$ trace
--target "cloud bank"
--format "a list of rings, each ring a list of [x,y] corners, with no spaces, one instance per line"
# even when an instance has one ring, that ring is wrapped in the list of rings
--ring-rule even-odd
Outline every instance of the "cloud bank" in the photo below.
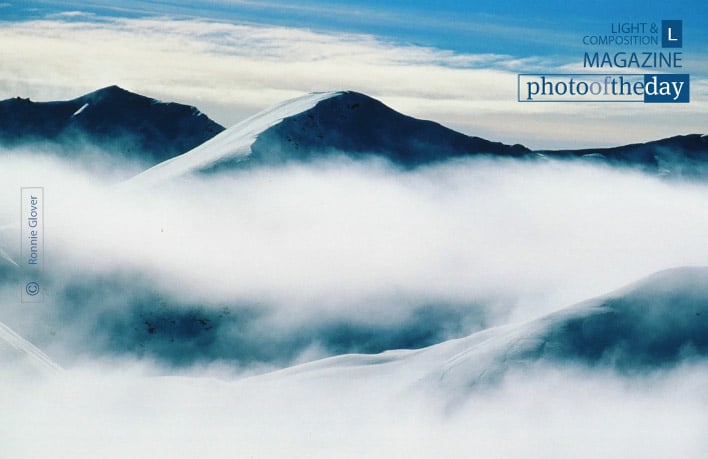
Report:
[[[353,378],[344,372],[317,380],[258,378],[243,381],[219,380],[202,376],[158,378],[146,376],[144,370],[122,367],[120,372],[106,367],[82,368],[55,379],[22,384],[0,381],[0,398],[3,402],[0,453],[11,457],[51,455],[58,458],[163,455],[174,457],[357,457],[462,457],[560,458],[570,456],[584,458],[613,456],[700,457],[708,446],[705,439],[708,377],[704,368],[687,367],[646,380],[627,380],[611,373],[568,369],[538,368],[508,376],[496,389],[472,397],[453,414],[437,408],[435,398],[402,388],[384,373],[378,378]]]
[[[117,457],[154,455],[214,457],[232,456],[383,457],[497,457],[700,456],[706,449],[706,369],[687,352],[670,366],[636,374],[619,371],[602,359],[593,367],[566,359],[548,359],[540,364],[514,365],[520,347],[492,348],[490,369],[503,364],[508,369],[486,386],[470,380],[464,369],[485,373],[485,350],[436,360],[436,351],[396,364],[400,351],[374,356],[346,356],[264,374],[268,371],[337,354],[421,347],[486,328],[531,319],[671,266],[708,265],[704,229],[708,221],[706,184],[668,180],[590,162],[570,162],[464,159],[404,171],[381,161],[353,161],[343,156],[187,179],[145,191],[114,186],[126,172],[86,163],[80,151],[74,159],[58,158],[43,149],[0,153],[0,168],[8,174],[0,193],[0,245],[9,258],[19,259],[19,186],[42,184],[45,188],[46,300],[42,305],[19,304],[19,276],[13,265],[0,258],[0,319],[68,368],[46,378],[5,370],[0,381],[0,456]],[[651,343],[658,330],[671,338],[671,323],[635,308],[627,315],[643,327],[634,331],[637,344]],[[560,332],[558,342],[571,348],[576,344]],[[472,338],[482,345],[494,328]],[[660,295],[648,290],[647,304]],[[443,350],[461,341],[444,343]]]
[[[347,352],[379,352],[386,349],[422,347],[491,326],[535,317],[612,290],[657,271],[675,266],[708,265],[703,229],[708,222],[705,184],[657,178],[586,162],[531,162],[477,158],[449,162],[405,172],[379,161],[353,161],[341,157],[183,180],[158,189],[132,191],[107,185],[111,180],[74,162],[29,154],[4,157],[2,167],[12,173],[2,195],[3,249],[11,258],[18,259],[18,187],[39,182],[45,186],[48,301],[30,311],[18,304],[12,266],[6,262],[2,299],[6,306],[2,320],[65,364],[86,353],[154,358],[177,366],[225,359],[241,366],[284,364]]]

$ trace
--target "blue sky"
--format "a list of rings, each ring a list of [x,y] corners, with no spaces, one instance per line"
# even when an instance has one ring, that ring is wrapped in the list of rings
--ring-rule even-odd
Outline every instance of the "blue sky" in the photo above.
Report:
[[[701,120],[708,117],[708,2],[618,2],[518,1],[432,2],[391,0],[384,5],[368,0],[347,0],[339,2],[267,0],[161,1],[106,1],[0,1],[0,18],[6,21],[0,29],[0,98],[20,96],[38,100],[69,99],[112,83],[157,98],[193,104],[227,127],[270,105],[307,92],[352,89],[376,97],[399,111],[421,118],[432,119],[465,133],[536,148],[611,146],[706,130]],[[518,104],[516,74],[528,72],[582,72],[583,36],[609,34],[612,25],[621,22],[659,23],[663,18],[684,20],[683,72],[691,74],[691,104],[653,107],[636,104],[621,107],[569,104]]]
[[[347,0],[338,2],[269,0],[261,2],[248,0],[238,1],[124,1],[117,4],[111,1],[94,0],[87,2],[61,1],[43,1],[6,2],[0,16],[10,20],[44,17],[48,14],[69,10],[89,11],[108,16],[139,17],[154,15],[171,15],[311,28],[316,30],[367,33],[404,43],[432,46],[464,53],[498,53],[521,57],[529,55],[567,55],[583,48],[579,41],[583,34],[606,32],[610,24],[621,21],[637,21],[654,22],[663,19],[683,19],[691,41],[686,43],[698,50],[708,46],[708,32],[705,27],[708,20],[708,2],[696,1],[671,2],[654,0],[640,1],[573,2],[558,0],[500,2],[491,0],[466,1],[412,1],[394,0],[384,3],[366,0]]]

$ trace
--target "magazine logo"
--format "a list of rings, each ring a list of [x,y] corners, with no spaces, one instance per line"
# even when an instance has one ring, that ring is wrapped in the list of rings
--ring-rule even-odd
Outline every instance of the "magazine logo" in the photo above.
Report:
[[[690,75],[686,73],[582,73],[571,74],[557,73],[535,74],[517,74],[517,101],[522,102],[629,102],[652,103],[690,103]],[[683,20],[662,20],[660,24],[644,22],[619,22],[610,24],[604,33],[583,36],[582,43],[590,49],[583,52],[582,67],[589,69],[621,69],[625,71],[645,69],[662,72],[683,69]],[[645,49],[630,49],[638,47]]]
[[[662,48],[683,48],[683,37],[682,20],[663,20],[662,23],[661,31]]]
[[[518,74],[518,102],[632,102],[655,103],[690,103],[690,74]]]

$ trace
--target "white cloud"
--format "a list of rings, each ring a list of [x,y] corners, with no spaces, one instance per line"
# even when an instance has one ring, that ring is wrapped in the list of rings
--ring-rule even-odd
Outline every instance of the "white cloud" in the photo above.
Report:
[[[0,453],[7,457],[110,458],[153,456],[218,458],[223,457],[434,457],[524,458],[607,457],[700,457],[708,446],[705,434],[707,428],[705,388],[708,376],[704,368],[685,368],[642,380],[633,380],[596,372],[543,368],[510,376],[501,387],[471,395],[466,404],[447,414],[436,403],[437,394],[411,390],[380,368],[374,377],[363,377],[354,369],[332,372],[317,379],[273,375],[242,381],[216,380],[202,374],[183,377],[147,377],[144,369],[122,365],[119,371],[109,365],[94,365],[68,372],[62,377],[19,384],[4,379],[0,383],[3,404]]]
[[[661,180],[636,173],[583,164],[475,160],[457,161],[404,172],[379,163],[337,160],[244,171],[225,177],[210,177],[133,195],[106,186],[107,177],[83,170],[81,157],[72,162],[18,152],[0,155],[0,168],[8,174],[0,191],[0,226],[16,223],[19,186],[31,183],[44,185],[47,265],[59,282],[76,282],[92,274],[134,272],[163,296],[210,303],[210,299],[270,304],[275,318],[239,324],[239,333],[253,326],[261,344],[290,332],[296,323],[328,318],[398,324],[414,304],[469,300],[499,293],[500,303],[485,305],[504,319],[509,306],[515,309],[514,319],[525,319],[620,286],[659,269],[686,264],[708,265],[705,232],[708,221],[706,184]],[[165,369],[124,354],[121,360],[85,360],[56,378],[0,377],[0,457],[59,457],[63,458],[152,456],[189,457],[390,457],[398,455],[409,457],[551,457],[664,456],[699,457],[706,448],[706,369],[701,365],[627,378],[599,369],[537,367],[510,373],[501,385],[490,388],[467,387],[463,404],[450,406],[450,393],[420,381],[420,367],[405,365],[342,365],[311,373],[297,369],[239,380],[240,368],[198,367],[164,377]],[[49,296],[48,307],[67,301],[61,320],[48,324],[41,306],[20,305],[14,285],[0,289],[1,320],[9,315],[27,330],[69,329],[81,322],[95,321],[94,336],[111,329],[106,309],[119,313],[131,291],[105,291],[98,285],[89,309],[76,311],[71,298]],[[303,360],[328,354],[315,343],[298,356]],[[75,336],[80,346],[95,345],[100,337]],[[442,369],[446,362],[419,359],[421,363]],[[118,322],[117,334],[130,332]]]
[[[425,47],[395,44],[370,35],[323,33],[306,29],[167,19],[119,19],[96,22],[34,21],[8,24],[0,33],[0,44],[4,50],[0,81],[0,96],[30,96],[37,101],[71,98],[106,85],[119,84],[131,90],[156,97],[194,104],[223,124],[231,124],[271,104],[311,91],[354,89],[376,97],[405,113],[442,122],[470,134],[538,147],[596,146],[646,140],[704,129],[699,120],[707,110],[700,101],[704,90],[695,84],[690,107],[650,107],[638,103],[636,107],[580,104],[519,104],[516,100],[516,72],[539,68],[542,64],[549,72],[555,64],[531,57],[522,59],[494,54],[466,55]]]
[[[92,17],[96,14],[82,11],[65,11],[63,12],[48,15],[49,18],[54,19],[71,18],[88,17]]]
[[[456,161],[406,172],[379,163],[338,160],[235,172],[232,176],[183,181],[159,190],[132,194],[102,187],[100,175],[79,173],[73,165],[40,158],[26,159],[4,159],[3,169],[11,171],[3,192],[3,222],[13,222],[15,191],[27,183],[42,183],[47,191],[47,247],[59,272],[76,273],[108,272],[116,268],[131,267],[157,282],[157,289],[179,297],[210,301],[276,305],[284,317],[331,314],[336,317],[381,318],[381,304],[387,304],[386,320],[395,321],[416,305],[497,299],[519,305],[519,316],[528,318],[613,289],[658,270],[685,265],[708,265],[704,229],[708,223],[705,185],[669,182],[635,173],[582,164],[474,160]]]
[[[682,265],[708,265],[705,237],[708,202],[705,184],[671,181],[585,164],[471,160],[447,163],[404,172],[380,163],[337,160],[252,170],[223,177],[190,180],[146,194],[123,193],[106,186],[107,177],[82,169],[82,160],[60,161],[26,152],[0,155],[0,168],[5,174],[0,192],[1,246],[13,257],[19,186],[41,183],[45,187],[48,264],[61,282],[99,273],[136,272],[159,293],[206,303],[240,301],[269,305],[274,316],[255,327],[264,339],[287,333],[295,322],[321,318],[396,323],[420,303],[499,301],[485,305],[502,321],[526,319],[615,288],[657,270]],[[470,395],[465,404],[449,413],[438,393],[413,389],[415,381],[386,373],[381,367],[345,368],[314,377],[273,375],[234,381],[233,369],[199,368],[180,376],[154,377],[158,369],[129,359],[119,362],[89,362],[46,381],[0,378],[0,457],[214,457],[235,456],[276,457],[432,457],[582,457],[633,456],[698,457],[708,448],[704,368],[682,368],[631,380],[600,371],[541,368],[509,375],[502,386]],[[667,113],[659,107],[614,117],[567,104],[551,108],[520,106],[505,98],[515,90],[513,74],[502,68],[492,69],[504,56],[458,56],[425,48],[399,47],[368,36],[322,34],[304,30],[213,23],[121,20],[105,24],[45,22],[12,24],[0,31],[3,59],[0,80],[3,93],[49,99],[70,97],[114,82],[138,92],[191,103],[225,113],[245,113],[302,92],[347,87],[377,95],[404,111],[462,126],[480,126],[496,136],[536,136],[544,143],[563,125],[562,145],[582,139],[643,137],[657,126],[643,122]],[[12,315],[27,330],[52,328],[18,302],[12,285],[1,288],[2,318]],[[689,130],[703,114],[702,104],[691,104],[679,118]],[[94,309],[121,307],[125,292],[118,292]],[[298,356],[303,360],[328,354],[315,343]],[[67,314],[64,325],[96,318]],[[584,121],[596,115],[591,131]]]

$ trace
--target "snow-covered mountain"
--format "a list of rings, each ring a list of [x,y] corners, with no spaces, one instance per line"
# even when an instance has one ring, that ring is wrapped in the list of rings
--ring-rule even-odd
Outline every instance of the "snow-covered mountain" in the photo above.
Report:
[[[697,134],[674,137],[645,143],[609,148],[572,150],[532,151],[522,145],[508,145],[462,134],[434,122],[416,119],[397,112],[374,98],[352,91],[309,94],[278,104],[241,122],[186,153],[171,159],[139,175],[131,181],[135,184],[151,184],[193,173],[210,173],[252,165],[276,165],[291,161],[304,161],[332,154],[345,154],[351,157],[379,156],[407,168],[453,158],[480,154],[507,157],[603,160],[612,165],[629,166],[655,174],[679,176],[703,176],[708,174],[708,137]]]
[[[524,370],[536,364],[547,364],[551,366],[578,365],[588,368],[604,368],[631,375],[672,368],[686,362],[695,362],[708,359],[708,267],[688,267],[662,271],[614,292],[561,310],[530,321],[490,328],[463,338],[449,340],[425,348],[410,350],[390,350],[377,354],[351,354],[334,356],[254,377],[256,381],[268,382],[315,380],[322,381],[353,378],[357,381],[387,380],[403,389],[417,389],[442,394],[453,399],[467,396],[470,392],[497,383],[510,371]],[[50,371],[60,368],[34,346],[0,322],[0,361],[5,364],[21,365],[34,371]],[[214,315],[207,320],[209,329],[229,326]],[[200,338],[202,345],[208,342]]]
[[[226,130],[203,144],[179,156],[166,161],[144,172],[131,180],[134,184],[151,184],[193,173],[208,171],[225,165],[238,163],[250,157],[252,145],[262,133],[286,118],[300,114],[315,107],[319,101],[336,96],[340,93],[313,93],[278,104],[247,119]]]
[[[635,168],[660,175],[699,177],[708,176],[708,135],[693,134],[610,148],[532,151],[522,145],[509,145],[459,133],[434,122],[409,117],[366,95],[352,91],[313,93],[280,103],[257,114],[226,130],[195,108],[177,103],[166,103],[110,86],[69,101],[53,102],[33,102],[27,99],[17,98],[0,101],[0,145],[12,146],[35,142],[48,142],[64,148],[70,156],[77,141],[94,145],[156,167],[135,178],[134,183],[154,183],[191,173],[207,173],[250,165],[275,164],[296,160],[308,160],[326,155],[342,153],[351,157],[380,156],[404,167],[412,167],[457,157],[482,154],[509,157],[579,158]]]
[[[55,364],[52,360],[36,347],[16,333],[0,321],[0,367],[12,370],[19,370],[25,373],[51,373],[60,370],[59,366]]]
[[[194,107],[175,103],[167,103],[127,91],[117,86],[110,86],[68,101],[46,102],[34,102],[20,97],[0,101],[0,145],[15,146],[30,143],[47,143],[66,148],[66,155],[71,155],[78,143],[85,143],[153,165],[192,149],[225,129]]]
[[[402,166],[409,167],[466,155],[487,154],[517,157],[528,154],[530,150],[520,145],[512,146],[462,134],[434,122],[416,119],[397,112],[377,100],[363,94],[351,91],[308,94],[276,105],[245,120],[185,154],[160,164],[136,177],[132,182],[145,184],[154,183],[191,173],[206,173],[252,164],[279,164],[293,160],[307,160],[334,153],[343,153],[353,157],[380,156]]]
[[[301,365],[263,376],[264,380],[289,377],[321,379],[345,375],[358,378],[387,378],[403,385],[438,391],[452,397],[463,396],[471,390],[499,381],[508,371],[522,369],[536,363],[569,364],[611,368],[622,373],[635,374],[674,366],[686,361],[708,358],[708,268],[678,268],[657,273],[625,288],[528,322],[487,329],[464,338],[452,340],[418,350],[393,350],[374,355],[343,355]]]
[[[521,145],[512,146],[462,134],[431,121],[416,119],[397,112],[375,99],[357,92],[345,91],[319,101],[316,107],[285,119],[260,135],[252,146],[253,158],[262,163],[280,163],[289,159],[305,160],[331,152],[345,152],[351,156],[374,155],[382,156],[399,165],[411,167],[455,157],[481,153],[494,155],[521,156],[530,151]]]
[[[572,157],[604,161],[612,165],[625,165],[635,167],[647,172],[666,176],[694,178],[693,177],[708,177],[708,135],[694,134],[676,136],[644,143],[640,143],[608,148],[593,149],[563,150],[536,152],[553,157]]]

